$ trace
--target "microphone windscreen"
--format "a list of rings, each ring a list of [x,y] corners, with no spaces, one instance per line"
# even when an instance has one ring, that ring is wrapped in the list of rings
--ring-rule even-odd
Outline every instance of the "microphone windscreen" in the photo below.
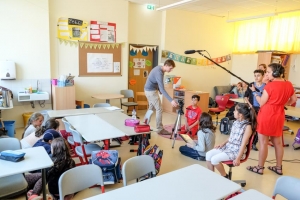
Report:
[[[188,54],[193,54],[197,51],[193,50],[187,50],[183,53]]]

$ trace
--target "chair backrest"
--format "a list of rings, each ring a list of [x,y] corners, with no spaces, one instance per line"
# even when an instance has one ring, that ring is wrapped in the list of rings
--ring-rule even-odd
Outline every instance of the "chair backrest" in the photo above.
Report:
[[[1,138],[0,141],[0,152],[6,150],[17,150],[21,149],[21,145],[19,140],[16,138]]]
[[[72,126],[70,126],[70,130],[72,134],[74,142],[79,144],[82,145],[83,145],[83,140],[80,133]]]
[[[145,97],[145,92],[136,92],[136,101],[140,107],[140,105],[148,106],[148,102],[146,96]],[[142,100],[143,97],[145,100]]]
[[[224,109],[225,110],[227,102],[228,102],[229,98],[228,96],[217,95],[215,99],[216,103],[217,103],[219,108],[222,109]]]
[[[139,156],[133,157],[125,161],[122,168],[123,184],[125,187],[127,184],[127,182],[132,180],[137,179],[151,172],[154,177],[156,173],[154,163],[154,161],[152,157],[148,155],[141,155]]]
[[[98,103],[93,105],[94,109],[96,107],[110,107],[112,106],[108,103]]]
[[[60,176],[58,184],[59,184],[59,191],[60,199],[64,199],[65,194],[66,195],[71,194],[78,192],[82,190],[90,187],[97,184],[98,185],[104,186],[103,180],[103,176],[102,171],[100,167],[92,164],[88,164],[90,165],[86,165],[78,166],[69,170],[65,172]]]
[[[299,200],[299,193],[300,183],[300,179],[288,176],[282,176],[277,179],[273,193],[273,199],[275,199],[275,196],[278,194],[289,200]]]
[[[67,132],[71,133],[70,126],[71,126],[69,122],[64,118],[62,118],[62,121],[64,124],[66,132]]]
[[[228,96],[229,98],[229,99],[226,105],[227,108],[230,108],[235,105],[233,104],[236,102],[230,101],[230,99],[234,99],[238,98],[238,95],[236,94],[226,94],[223,96]]]
[[[124,98],[134,98],[134,94],[133,90],[121,90],[120,92],[123,96],[124,94]]]
[[[84,107],[84,101],[79,101],[75,100],[75,102],[76,106],[80,107],[82,110]]]
[[[147,110],[147,111],[144,117],[144,123],[146,124],[150,124],[152,113],[153,115],[153,110]]]

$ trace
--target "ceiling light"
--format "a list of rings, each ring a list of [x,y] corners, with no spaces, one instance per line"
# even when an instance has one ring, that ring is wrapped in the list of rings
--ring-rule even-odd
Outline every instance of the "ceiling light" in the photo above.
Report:
[[[164,10],[171,8],[172,8],[184,5],[185,4],[191,3],[197,0],[183,0],[175,3],[160,7],[156,9],[157,11]]]
[[[241,21],[255,19],[267,17],[275,16],[278,14],[274,13],[270,13],[268,14],[264,14],[255,16],[251,16],[242,18],[238,18],[229,20],[226,21],[228,22],[232,22]]]

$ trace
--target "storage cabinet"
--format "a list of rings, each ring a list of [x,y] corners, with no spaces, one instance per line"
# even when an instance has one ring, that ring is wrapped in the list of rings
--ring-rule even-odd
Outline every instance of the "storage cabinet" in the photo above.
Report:
[[[170,96],[174,99],[179,99],[184,100],[184,108],[185,108],[191,105],[192,96],[195,95],[195,94],[200,96],[200,100],[197,105],[201,108],[202,112],[208,112],[209,94],[208,92],[195,91],[185,90],[178,90],[170,88],[165,88],[165,89]],[[162,105],[163,107],[163,111],[169,113],[173,114],[177,114],[177,112],[178,106],[177,108],[173,108],[169,101],[163,95],[163,101]]]
[[[60,87],[54,86],[52,84],[52,94],[53,110],[61,110],[70,109],[74,109],[76,108],[75,103],[75,86]]]
[[[261,64],[265,64],[267,65],[274,62],[282,64],[282,65],[285,69],[285,79],[288,80],[288,78],[290,67],[290,55],[286,53],[279,51],[258,51],[258,61],[257,66]]]

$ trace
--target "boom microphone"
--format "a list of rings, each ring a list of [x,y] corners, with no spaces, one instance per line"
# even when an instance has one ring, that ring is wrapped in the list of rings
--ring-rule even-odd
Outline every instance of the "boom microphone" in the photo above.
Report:
[[[188,54],[193,54],[197,52],[201,52],[206,50],[187,50],[183,53]]]

